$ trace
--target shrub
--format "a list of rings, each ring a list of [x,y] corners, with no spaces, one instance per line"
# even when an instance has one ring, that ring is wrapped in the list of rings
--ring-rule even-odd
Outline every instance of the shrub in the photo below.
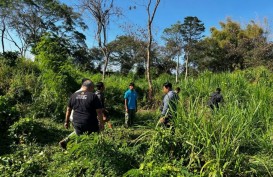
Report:
[[[19,113],[16,109],[12,102],[12,101],[9,97],[5,96],[0,96],[0,122],[1,126],[0,127],[0,132],[2,133],[7,130],[9,126],[13,124],[18,118],[19,117]]]

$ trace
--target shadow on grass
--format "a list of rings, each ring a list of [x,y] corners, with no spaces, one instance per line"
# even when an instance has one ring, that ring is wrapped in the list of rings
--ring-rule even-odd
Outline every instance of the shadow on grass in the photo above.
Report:
[[[0,153],[0,157],[2,155],[8,154],[13,152],[11,151],[18,145],[27,144],[31,144],[35,143],[40,146],[45,146],[58,145],[58,142],[64,138],[68,135],[74,130],[71,129],[67,130],[63,128],[57,123],[51,120],[47,119],[41,119],[39,120],[23,121],[15,126],[14,125],[10,128],[8,132],[3,133],[2,132],[0,136],[1,140],[0,149],[1,149]]]
[[[38,144],[42,146],[47,145],[51,145],[56,144],[61,140],[71,133],[74,130],[67,130],[58,128],[55,126],[46,125],[46,124],[39,122],[37,122],[33,128],[33,129],[30,135],[30,138],[36,142]]]

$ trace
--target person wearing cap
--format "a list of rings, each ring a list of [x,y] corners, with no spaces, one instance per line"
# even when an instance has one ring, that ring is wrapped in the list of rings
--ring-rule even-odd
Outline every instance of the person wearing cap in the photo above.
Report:
[[[135,114],[137,111],[137,93],[134,88],[134,83],[130,83],[129,85],[129,89],[126,91],[124,96],[125,102],[125,126],[128,127],[133,125],[133,122],[135,118]]]
[[[75,131],[78,136],[81,135],[85,133],[89,134],[93,132],[98,132],[103,130],[104,129],[104,125],[102,111],[102,106],[96,94],[92,93],[94,89],[94,85],[92,81],[88,80],[87,80],[83,82],[82,86],[82,90],[79,92],[74,93],[70,98],[67,107],[66,115],[65,120],[65,125],[64,123],[65,128],[69,128],[70,122],[70,117],[72,110],[74,110],[73,115],[73,124]]]
[[[106,123],[107,123],[109,128],[112,128],[112,124],[110,122],[109,117],[106,116],[106,112],[107,112],[105,108],[105,104],[104,89],[105,91],[104,83],[102,82],[98,82],[96,85],[96,89],[97,89],[95,93],[99,99],[101,103],[102,107],[103,120],[105,124]]]
[[[172,118],[173,118],[176,113],[178,98],[178,96],[176,92],[172,90],[172,84],[168,82],[167,82],[163,84],[163,91],[165,95],[163,99],[163,103],[161,111],[160,122],[164,124],[166,127],[170,127],[171,123],[170,122]]]

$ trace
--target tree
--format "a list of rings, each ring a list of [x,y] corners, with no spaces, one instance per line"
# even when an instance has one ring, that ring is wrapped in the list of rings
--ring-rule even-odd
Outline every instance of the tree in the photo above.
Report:
[[[120,36],[115,39],[115,40],[110,43],[109,42],[109,47],[112,51],[111,56],[113,62],[117,62],[120,66],[120,72],[126,76],[136,63],[137,64],[141,63],[145,57],[145,47],[144,49],[145,44],[143,41],[139,41],[139,40],[132,36]]]
[[[151,69],[152,59],[152,47],[153,41],[152,28],[152,24],[158,7],[160,3],[160,0],[156,0],[153,4],[152,1],[152,0],[148,0],[147,6],[146,4],[142,4],[141,6],[144,6],[147,13],[147,34],[142,28],[138,29],[141,31],[138,31],[146,37],[143,38],[147,39],[146,43],[146,75],[149,89],[148,98],[149,102],[151,102],[153,97],[153,90],[151,74],[150,69]],[[129,9],[132,10],[132,9],[136,9],[136,6],[130,6]]]
[[[86,25],[83,23],[79,13],[75,13],[72,8],[65,5],[56,0],[41,0],[37,1],[31,0],[15,0],[11,1],[1,6],[0,5],[1,11],[7,11],[9,12],[5,19],[7,23],[5,23],[7,28],[6,32],[5,39],[13,43],[19,49],[20,53],[24,56],[29,47],[34,47],[38,40],[39,41],[41,36],[42,36],[47,32],[53,33],[58,36],[77,41],[77,45],[81,45],[81,47],[85,47],[85,37],[82,33],[78,31],[80,28],[85,29]],[[20,43],[17,43],[19,39]]]
[[[108,28],[110,21],[110,17],[116,15],[120,15],[120,12],[118,8],[114,7],[114,0],[79,0],[80,2],[80,7],[83,11],[87,11],[95,20],[97,29],[96,30],[96,37],[98,44],[98,46],[101,50],[104,56],[104,60],[103,75],[102,79],[104,80],[105,78],[105,74],[109,61],[110,53],[111,53],[107,45],[108,44],[107,39],[107,34]]]
[[[153,76],[157,76],[157,77],[163,73],[171,74],[172,70],[174,70],[176,67],[176,63],[172,60],[173,56],[173,54],[167,47],[163,46],[154,45],[153,49],[152,50],[152,56],[154,60],[153,59],[152,67],[154,72],[153,74],[152,72]]]
[[[182,27],[182,25],[179,20],[176,24],[171,25],[171,27],[169,28],[164,29],[162,39],[166,41],[166,47],[171,53],[172,54],[171,57],[176,55],[177,59],[176,70],[176,82],[178,82],[179,68],[179,61],[181,54],[182,56],[183,44]]]
[[[151,9],[152,1],[153,0],[149,0],[148,3],[147,7],[146,5],[146,9],[148,16],[147,27],[148,33],[147,50],[147,55],[146,68],[146,72],[149,89],[149,93],[148,97],[149,101],[152,101],[153,95],[153,91],[152,80],[150,70],[152,60],[151,57],[151,51],[153,39],[152,30],[152,24],[158,7],[160,3],[160,0],[156,0],[155,4],[153,8],[154,9]]]
[[[196,17],[189,16],[184,18],[184,21],[182,25],[182,34],[185,45],[184,49],[185,51],[185,79],[187,79],[188,72],[189,58],[192,49],[195,44],[204,36],[200,35],[204,32],[205,28],[203,23]]]
[[[214,72],[229,71],[233,71],[236,69],[243,69],[249,67],[264,65],[268,65],[271,63],[273,56],[272,47],[272,43],[268,41],[266,37],[268,33],[262,27],[253,21],[252,21],[243,28],[239,22],[232,21],[229,17],[226,22],[220,22],[221,29],[211,28],[211,37],[208,37],[201,41],[195,46],[193,54],[191,57],[191,59],[199,70],[201,71],[205,69],[208,69]]]
[[[36,56],[35,61],[38,62],[43,70],[51,70],[55,73],[56,73],[60,72],[62,67],[68,60],[71,54],[69,49],[67,46],[67,41],[63,38],[61,38],[53,34],[48,33],[43,36],[37,44],[35,48],[32,50],[35,50]]]

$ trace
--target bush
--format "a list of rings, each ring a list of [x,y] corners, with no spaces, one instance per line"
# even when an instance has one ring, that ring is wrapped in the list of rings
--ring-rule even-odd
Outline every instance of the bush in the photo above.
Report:
[[[12,125],[19,117],[19,113],[16,109],[12,102],[12,101],[9,97],[5,96],[0,96],[0,124],[1,124],[0,128],[0,132],[2,133],[6,131],[10,125]]]
[[[122,137],[126,137],[129,135],[123,134],[126,132],[119,132],[117,135],[110,132],[108,134],[100,135],[95,134],[89,135],[83,135],[72,139],[68,145],[68,153],[66,154],[61,153],[54,156],[54,163],[52,163],[48,171],[50,176],[59,176],[57,175],[66,176],[121,176],[126,172],[134,166],[138,165],[139,158],[141,155],[142,146],[130,146],[130,144],[122,139]]]

